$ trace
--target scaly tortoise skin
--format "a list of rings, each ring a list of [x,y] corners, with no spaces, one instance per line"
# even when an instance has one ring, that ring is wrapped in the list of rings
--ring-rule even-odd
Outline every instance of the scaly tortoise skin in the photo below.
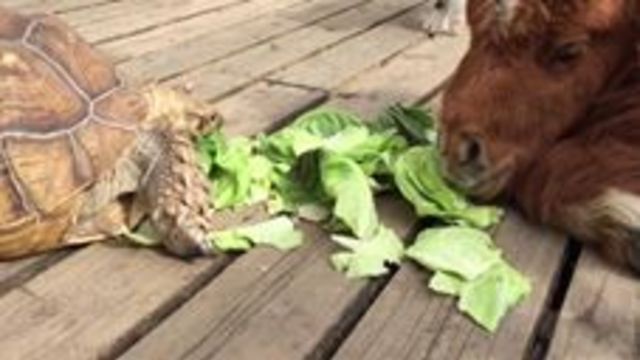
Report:
[[[207,180],[198,167],[191,140],[198,132],[219,119],[211,109],[177,92],[154,87],[136,91],[124,86],[110,63],[64,23],[50,15],[23,16],[0,6],[0,258],[8,259],[56,248],[105,239],[122,233],[144,215],[149,215],[151,224],[172,253],[184,256],[210,251],[205,236],[211,229],[211,214],[207,204],[208,194]]]

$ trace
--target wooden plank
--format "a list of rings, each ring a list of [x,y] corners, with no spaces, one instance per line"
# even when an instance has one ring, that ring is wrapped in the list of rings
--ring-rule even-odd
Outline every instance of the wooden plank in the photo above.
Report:
[[[556,277],[563,253],[564,238],[551,232],[541,230],[526,223],[516,213],[510,213],[497,232],[497,243],[504,251],[507,258],[533,282],[533,291],[530,297],[507,317],[496,334],[487,334],[459,313],[454,302],[449,299],[430,292],[427,287],[427,275],[422,271],[418,272],[413,265],[404,266],[394,278],[338,352],[335,359],[422,359],[426,358],[501,359],[511,359],[522,358],[526,351],[539,319],[544,311],[549,290]]]
[[[99,8],[89,8],[63,14],[63,18],[83,34],[90,42],[101,42],[111,39],[119,38],[173,22],[212,12],[223,12],[235,6],[241,5],[245,0],[183,0],[179,1],[173,0],[129,0],[131,1],[116,2],[108,4]]]
[[[307,0],[249,0],[220,12],[211,12],[199,15],[195,17],[158,27],[122,38],[100,43],[99,48],[109,55],[117,62],[121,62],[143,54],[162,49],[196,37],[221,31],[236,31],[235,27],[242,23],[253,21],[268,14],[300,3]]]
[[[277,12],[238,26],[233,31],[209,34],[201,36],[155,51],[146,54],[121,64],[120,68],[132,81],[141,82],[170,78],[208,63],[219,60],[269,40],[339,13],[353,6],[352,3],[339,0],[310,0],[292,8],[286,11],[309,12],[307,18],[303,20],[285,17],[285,11]]]
[[[217,106],[221,113],[232,120],[235,114],[242,114],[253,121],[233,121],[225,126],[224,132],[232,136],[251,134],[271,131],[282,125],[292,117],[309,108],[326,100],[327,94],[321,91],[312,91],[284,85],[264,82],[260,82],[251,87],[217,103]],[[267,106],[255,106],[255,104],[270,104]]]
[[[382,284],[378,281],[350,281],[330,268],[327,259],[336,249],[325,235],[315,229],[307,231],[307,237],[314,240],[303,248],[290,254],[280,254],[265,250],[259,250],[245,255],[224,272],[213,282],[125,354],[124,359],[154,358],[165,356],[169,358],[246,359],[264,358],[277,359],[321,358],[330,353],[337,340],[363,310]],[[381,201],[382,219],[405,237],[409,234],[415,219],[406,204],[396,197]],[[360,78],[360,88],[369,91],[374,91],[368,80],[391,89],[396,84],[379,81],[389,71],[395,74],[397,58]],[[421,83],[423,91],[416,97],[402,100],[412,101],[423,96],[442,79],[439,75],[434,77],[430,88],[428,79]],[[454,64],[448,60],[439,62],[435,73],[448,72]],[[411,71],[405,71],[404,82],[413,80]],[[189,335],[177,339],[176,332]],[[378,98],[378,106],[387,101],[383,98]],[[353,82],[349,88],[356,89],[357,85]]]
[[[57,13],[61,13],[74,10],[96,6],[99,6],[113,1],[115,0],[3,0],[3,6],[7,6],[28,13],[42,12]]]
[[[332,89],[366,69],[380,64],[397,54],[411,45],[416,43],[426,35],[405,25],[409,21],[416,16],[410,10],[421,10],[413,6],[404,11],[404,15],[383,24],[372,30],[338,45],[330,48],[311,58],[274,74],[270,78],[283,82],[317,88]]]
[[[182,262],[147,251],[122,248],[116,250],[104,245],[98,245],[79,252],[36,277],[31,281],[0,298],[0,324],[0,340],[3,358],[12,359],[82,359],[107,357],[134,329],[139,331],[154,314],[175,305],[177,293],[189,294],[216,272],[221,263],[203,259],[190,263]],[[142,284],[138,284],[141,274],[147,274]]]
[[[41,271],[54,264],[69,254],[66,250],[57,252],[30,257],[23,259],[5,262],[0,262],[0,295],[10,291],[13,287],[17,286],[31,278]]]
[[[427,359],[425,349],[430,346],[444,329],[457,326],[450,319],[453,303],[451,299],[439,296],[427,296],[425,273],[412,264],[407,264],[395,275],[382,294],[359,323],[355,330],[341,347],[334,359]]]
[[[344,46],[348,43],[361,41],[356,35],[362,34],[398,15],[398,12],[420,3],[420,0],[398,0],[398,1],[382,3],[378,2],[364,3],[341,13],[318,22],[310,26],[285,35],[205,67],[216,71],[254,77],[263,76],[267,73],[285,68],[301,59],[312,58],[317,54],[337,44]],[[406,37],[410,39],[415,37],[415,32]]]
[[[43,272],[22,286],[12,290],[0,299],[0,342],[3,358],[20,359],[78,359],[111,357],[129,345],[148,329],[187,298],[221,269],[227,262],[224,256],[213,260],[203,259],[191,263],[175,260],[163,254],[98,244],[74,253],[59,264]],[[239,100],[244,104],[233,106],[231,98],[224,106],[235,109],[232,120],[247,124],[257,125],[244,127],[254,132],[267,122],[276,123],[281,119],[267,117],[269,113],[276,114],[298,111],[302,108],[318,102],[318,98],[310,95],[308,90],[287,88],[277,85],[270,85],[269,97],[250,95],[252,89],[247,89]],[[263,95],[264,87],[256,84],[256,91]],[[283,106],[279,113],[274,107]],[[242,112],[249,107],[250,112]]]
[[[345,41],[358,41],[350,38],[354,35],[363,32],[397,13],[398,10],[416,4],[416,0],[394,1],[394,7],[373,3],[367,3],[321,21],[311,26],[292,32],[274,40],[225,59],[202,67],[178,77],[172,79],[171,82],[189,83],[211,97],[223,95],[234,88],[251,83],[255,79],[265,77],[270,73],[298,60],[308,57],[328,46]],[[231,73],[236,81],[211,81],[211,79],[228,78]],[[346,24],[359,24],[353,27],[347,27],[343,30],[326,30],[344,28]]]
[[[202,291],[149,335],[143,339],[124,355],[122,359],[152,359],[162,357],[188,359],[300,359],[313,351],[318,341],[332,325],[338,323],[352,304],[352,300],[367,289],[367,281],[352,282],[330,268],[327,263],[328,256],[335,250],[325,233],[312,226],[304,228],[308,244],[291,254],[283,254],[264,249],[251,252],[237,261],[209,286]],[[410,210],[403,202],[387,200],[381,208],[387,223],[406,237],[409,229]],[[177,338],[176,332],[189,335]]]
[[[384,72],[364,73],[348,81],[336,89],[334,102],[336,106],[348,106],[367,117],[371,117],[378,113],[387,103],[399,102],[414,99],[423,104],[426,97],[432,97],[437,90],[442,86],[451,73],[452,67],[457,64],[461,56],[467,50],[469,38],[462,34],[456,39],[440,37],[422,42],[418,45],[398,55],[386,66]]]
[[[257,82],[253,79],[245,76],[205,71],[194,70],[179,77],[174,78],[164,82],[165,85],[172,86],[181,87],[186,85],[202,98],[210,100],[216,100],[237,91],[242,88],[248,85]]]
[[[573,360],[584,359],[640,359],[640,284],[634,275],[622,273],[605,262],[590,249],[585,249],[581,255],[563,307],[560,314],[548,358]]]
[[[127,0],[125,1],[112,1],[99,4],[97,6],[87,7],[82,7],[76,10],[59,14],[63,20],[77,30],[84,24],[99,23],[125,15],[127,10],[131,11],[135,11],[136,14],[141,15],[146,9],[144,1],[138,0]],[[171,1],[169,0],[150,0],[148,3],[160,1]],[[119,31],[116,29],[104,29],[106,30]]]

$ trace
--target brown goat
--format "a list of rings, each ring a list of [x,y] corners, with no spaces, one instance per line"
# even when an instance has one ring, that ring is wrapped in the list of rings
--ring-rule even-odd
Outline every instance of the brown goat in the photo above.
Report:
[[[478,198],[488,200],[503,195],[513,198],[530,218],[563,230],[582,240],[598,245],[611,259],[640,271],[640,69],[636,47],[640,33],[637,26],[638,10],[637,0],[469,0],[467,14],[472,35],[471,46],[452,79],[443,99],[441,148],[444,170],[451,181]]]

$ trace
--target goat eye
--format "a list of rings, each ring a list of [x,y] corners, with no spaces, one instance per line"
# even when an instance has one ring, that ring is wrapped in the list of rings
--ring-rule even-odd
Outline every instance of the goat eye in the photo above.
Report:
[[[583,43],[579,42],[572,42],[568,43],[565,43],[558,46],[554,49],[551,60],[555,64],[560,64],[567,65],[572,63],[576,61],[582,54],[584,50]]]

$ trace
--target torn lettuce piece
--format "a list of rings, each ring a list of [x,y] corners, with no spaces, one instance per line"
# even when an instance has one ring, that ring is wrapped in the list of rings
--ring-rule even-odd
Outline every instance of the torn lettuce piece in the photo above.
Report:
[[[134,229],[131,229],[127,226],[122,225],[121,230],[115,234],[132,244],[139,247],[150,248],[162,246],[162,242],[161,237],[154,228],[149,220],[145,220]]]
[[[482,231],[467,227],[452,226],[442,228],[428,229],[419,234],[414,245],[407,250],[406,255],[423,266],[433,271],[442,271],[458,276],[466,280],[474,279],[501,260],[501,252],[493,246],[490,236]]]
[[[321,166],[321,177],[326,193],[336,201],[333,210],[334,216],[345,224],[357,237],[362,239],[373,238],[379,226],[378,218],[373,195],[368,178],[359,166],[353,160],[341,155],[327,152],[322,155]]]
[[[222,232],[219,232],[211,235],[211,240],[215,246],[215,248],[221,251],[226,253],[231,252],[242,252],[250,250],[253,246],[251,240],[236,231],[226,231]]]
[[[460,195],[450,188],[440,174],[439,167],[439,160],[435,148],[428,146],[420,146],[411,148],[400,157],[395,165],[395,169],[396,183],[399,189],[408,200],[413,203],[419,216],[428,216],[433,215],[429,212],[434,206],[442,212],[451,209],[464,209],[467,205],[466,200]]]
[[[482,206],[470,205],[470,206],[460,210],[451,210],[449,214],[445,214],[441,217],[448,219],[450,223],[453,223],[461,225],[467,225],[479,228],[480,229],[487,229],[499,223],[504,215],[504,211],[498,207],[488,206]]]
[[[300,207],[308,205],[314,205],[323,206],[330,201],[329,197],[325,194],[320,177],[320,171],[316,153],[312,153],[302,156],[294,166],[286,166],[282,164],[275,167],[272,176],[272,187],[269,205],[271,213],[283,212],[293,214],[297,213]]]
[[[198,156],[198,160],[204,172],[210,177],[211,173],[215,159],[215,155],[220,147],[222,142],[225,140],[222,134],[218,132],[215,132],[198,138],[196,144],[196,151]]]
[[[442,294],[454,296],[458,296],[461,292],[466,283],[466,281],[458,276],[449,273],[438,271],[434,275],[429,282],[429,288],[437,292]]]
[[[300,219],[311,221],[316,223],[325,221],[331,217],[331,209],[321,204],[313,203],[309,203],[298,207],[296,214]]]
[[[309,112],[301,116],[291,125],[287,128],[294,129],[303,130],[311,134],[317,135],[326,138],[342,132],[346,129],[356,127],[362,126],[363,120],[358,116],[348,111],[327,107],[322,107]]]
[[[531,285],[527,279],[505,262],[501,261],[490,268],[476,279],[470,282],[463,287],[460,293],[460,299],[458,304],[458,308],[467,314],[485,329],[491,332],[496,332],[501,320],[507,313],[512,308],[524,299],[531,291]]]
[[[392,167],[398,157],[408,149],[408,145],[407,141],[392,130],[387,131],[374,133],[375,132],[367,133],[366,140],[353,147],[340,149],[337,152],[357,162],[359,165],[368,176],[392,175]]]
[[[269,185],[264,182],[268,177],[263,176],[268,167],[263,159],[255,159],[252,154],[253,148],[251,140],[243,137],[228,139],[221,133],[217,132],[200,139],[198,146],[198,150],[202,164],[213,183],[211,196],[213,205],[217,209],[223,209],[252,204],[252,200],[264,198],[264,193],[268,191]],[[256,177],[260,179],[255,183]]]
[[[527,279],[504,261],[499,250],[494,247],[488,234],[476,229],[465,227],[449,227],[422,231],[414,245],[407,250],[406,255],[420,264],[435,272],[429,283],[430,288],[439,293],[459,297],[458,308],[491,333],[496,330],[501,320],[511,308],[524,299],[531,292],[531,287]]]
[[[239,229],[239,233],[252,241],[255,245],[268,245],[276,248],[280,250],[287,251],[295,249],[303,244],[303,233],[295,229],[295,225],[292,220],[284,216],[280,216],[256,225],[254,225]]]
[[[295,229],[294,223],[288,217],[282,216],[257,224],[219,232],[211,234],[210,238],[216,248],[223,252],[234,251],[244,251],[248,250],[255,245],[267,245],[283,251],[289,251],[295,249],[303,244],[303,236],[301,232]]]
[[[350,177],[355,176],[357,186],[349,185],[350,181],[342,178],[351,190],[357,190],[352,196],[358,197],[376,191],[387,188],[389,184],[382,180],[373,178],[374,174],[390,176],[392,163],[408,147],[407,142],[392,129],[374,132],[356,116],[344,111],[329,109],[321,109],[303,115],[291,125],[269,136],[260,136],[258,143],[258,152],[270,160],[273,165],[272,182],[273,186],[269,199],[269,208],[271,213],[282,212],[297,214],[306,218],[310,215],[315,219],[327,219],[321,212],[308,213],[309,208],[318,209],[332,207],[336,210],[333,216],[343,220],[347,228],[354,230],[358,237],[369,236],[377,224],[369,226],[360,222],[375,219],[375,211],[369,211],[371,200],[364,201],[366,213],[361,215],[351,211],[347,215],[345,206],[348,202],[345,196],[349,191],[338,190],[337,182],[330,180],[336,177],[335,162],[323,159],[342,156],[339,166]],[[327,169],[331,174],[324,174]]]
[[[379,169],[382,160],[408,147],[406,140],[400,136],[396,128],[380,129],[375,131],[355,115],[345,111],[327,108],[314,111],[304,115],[287,127],[269,136],[261,136],[260,141],[260,147],[266,156],[275,162],[294,164],[300,155],[321,149],[345,155],[355,161],[366,169],[366,173],[370,175]]]
[[[323,148],[329,143],[339,146],[352,147],[354,142],[362,141],[361,129],[367,131],[362,124],[362,120],[349,112],[327,108],[322,108],[304,114],[290,125],[271,135],[259,137],[260,151],[272,161],[278,163],[285,163],[292,166],[300,155]],[[331,140],[335,135],[340,139],[340,144],[336,144],[337,140]]]
[[[413,144],[428,144],[432,145],[436,143],[437,138],[436,123],[435,118],[431,110],[415,106],[408,106],[400,104],[394,104],[383,111],[372,125],[372,129],[393,129],[398,130],[401,135]]]
[[[439,159],[436,148],[429,146],[416,146],[401,155],[394,165],[394,176],[396,185],[404,197],[413,204],[418,216],[439,218],[450,223],[465,224],[480,228],[487,228],[499,222],[502,215],[501,210],[497,208],[476,206],[472,204],[462,195],[451,188],[442,177],[439,166]]]
[[[242,205],[250,205],[265,201],[269,199],[271,193],[273,165],[267,158],[261,155],[254,155],[249,158],[250,177],[251,178],[248,196],[245,200]]]
[[[403,244],[394,231],[384,226],[380,226],[374,236],[370,238],[358,239],[336,235],[332,237],[334,241],[349,251],[335,253],[331,258],[331,262],[334,268],[339,271],[345,273],[348,278],[356,278],[375,277],[388,273],[388,264],[399,264],[403,256],[404,250]]]

